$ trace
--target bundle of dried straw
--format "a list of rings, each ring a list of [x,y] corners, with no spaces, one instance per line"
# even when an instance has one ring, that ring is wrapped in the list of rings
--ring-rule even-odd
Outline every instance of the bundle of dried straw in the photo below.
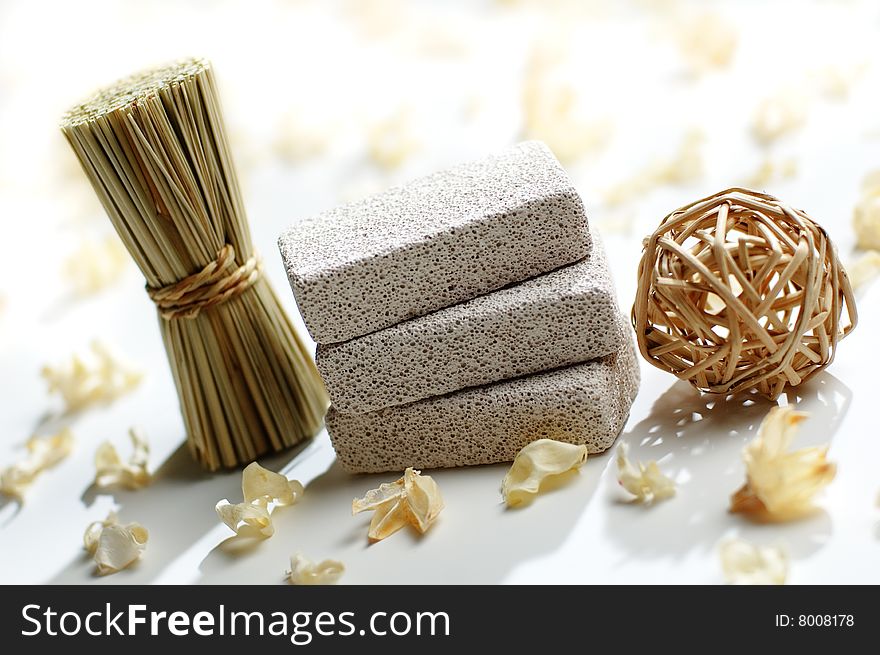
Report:
[[[159,310],[161,329],[178,392],[191,449],[196,459],[210,470],[252,462],[259,455],[293,445],[317,433],[328,401],[314,364],[261,271],[261,262],[253,247],[226,136],[214,78],[209,61],[189,59],[134,75],[102,90],[66,114],[61,127],[127,249],[146,277],[147,291]]]

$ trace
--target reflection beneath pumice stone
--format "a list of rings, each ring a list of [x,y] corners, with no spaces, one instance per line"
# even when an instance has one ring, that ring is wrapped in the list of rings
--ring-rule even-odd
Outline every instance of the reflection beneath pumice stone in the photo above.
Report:
[[[770,538],[787,544],[792,558],[805,557],[822,547],[831,533],[831,517],[821,508],[801,520],[773,525],[772,533],[765,527],[748,523],[728,513],[730,495],[743,484],[745,470],[741,456],[742,448],[756,436],[760,423],[775,403],[754,395],[723,397],[700,393],[683,381],[676,381],[655,401],[647,417],[619,437],[629,445],[632,461],[658,460],[663,471],[678,482],[678,493],[670,502],[647,508],[614,501],[621,498],[613,461],[609,461],[608,492],[611,505],[605,513],[607,533],[626,553],[620,564],[631,558],[684,558],[694,549],[705,551],[714,549],[722,538],[735,530],[744,538],[765,541]],[[810,415],[801,425],[793,447],[798,448],[831,442],[851,404],[852,390],[828,372],[821,372],[796,389],[788,391],[780,402],[793,404]]]

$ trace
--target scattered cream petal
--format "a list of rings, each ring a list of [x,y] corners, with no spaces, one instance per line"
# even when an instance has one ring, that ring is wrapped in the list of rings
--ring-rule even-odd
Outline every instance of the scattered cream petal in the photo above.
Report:
[[[880,251],[870,249],[846,268],[852,287],[857,289],[877,277],[880,272]]]
[[[852,89],[864,74],[868,67],[864,62],[859,64],[841,65],[832,65],[821,68],[813,72],[812,76],[821,94],[828,100],[843,101],[849,98]]]
[[[325,560],[315,563],[298,553],[291,557],[290,569],[286,572],[290,583],[296,585],[329,585],[336,584],[344,572],[345,568],[341,562],[334,560]]]
[[[617,455],[618,481],[624,489],[635,496],[636,501],[648,504],[674,496],[676,492],[674,481],[660,471],[657,462],[652,460],[645,464],[640,462],[635,466],[628,458],[628,444],[621,442],[617,448]]]
[[[570,163],[586,155],[595,153],[606,147],[613,132],[613,121],[607,117],[585,117],[579,109],[578,95],[573,84],[559,78],[558,71],[567,56],[567,51],[560,45],[565,39],[543,40],[534,46],[526,66],[522,100],[523,104],[524,134],[526,138],[541,140],[547,144],[561,162]]]
[[[756,170],[744,179],[744,186],[754,188],[761,189],[765,188],[772,183],[793,178],[797,173],[797,161],[794,157],[781,160],[777,160],[766,156]]]
[[[862,179],[861,190],[861,194],[872,196],[880,195],[880,169],[875,169],[866,173]]]
[[[512,507],[519,506],[531,500],[540,490],[542,483],[549,477],[559,475],[579,468],[587,460],[587,448],[583,445],[578,445],[547,439],[538,439],[523,447],[516,456],[512,465],[502,482],[501,493],[508,506]]]
[[[702,145],[705,139],[701,130],[692,127],[684,136],[678,151],[671,157],[657,159],[632,176],[613,186],[604,193],[605,203],[612,208],[638,199],[657,188],[666,185],[685,185],[698,181],[703,175]]]
[[[410,467],[404,472],[404,476],[392,483],[384,483],[377,488],[367,492],[363,498],[352,500],[352,515],[365,511],[374,511],[368,534],[370,541],[379,541],[398,531],[406,525],[411,525],[421,533],[425,533],[435,521],[444,507],[444,503],[436,482],[429,476],[422,476],[420,472]]]
[[[703,13],[679,22],[675,35],[676,41],[683,58],[693,73],[701,73],[714,69],[724,68],[729,65],[736,51],[738,39],[737,31],[729,21],[715,13]]]
[[[244,528],[249,528],[251,532],[255,531],[259,535],[263,537],[271,537],[274,533],[274,528],[268,508],[268,502],[263,499],[247,502],[232,504],[223,498],[215,507],[217,514],[226,525],[237,534],[244,534]]]
[[[382,483],[378,488],[369,490],[363,497],[352,501],[352,511],[353,515],[364,511],[373,510],[390,501],[397,500],[403,497],[405,493],[405,480],[403,477],[391,483]]]
[[[385,41],[405,29],[413,20],[411,8],[404,0],[349,0],[343,6],[344,14],[366,38]]]
[[[132,453],[127,462],[123,462],[113,444],[108,441],[101,444],[98,449],[95,456],[95,484],[100,487],[104,487],[117,485],[131,489],[138,489],[148,485],[152,480],[152,476],[148,469],[149,445],[147,441],[137,429],[131,427],[129,434],[133,448]]]
[[[72,449],[74,441],[72,433],[69,428],[64,428],[59,433],[49,436],[32,436],[26,443],[27,454],[24,459],[3,469],[0,473],[0,492],[19,501],[23,501],[25,491],[42,471],[52,467],[68,456]]]
[[[269,505],[281,506],[295,504],[302,496],[305,490],[298,480],[288,480],[284,475],[269,471],[254,461],[244,469],[242,475],[242,490],[244,501],[233,505],[226,499],[219,501],[215,507],[218,516],[231,530],[240,535],[255,533],[263,537],[271,537],[274,533],[274,526],[271,520]]]
[[[777,546],[757,546],[739,539],[733,539],[723,543],[720,548],[721,563],[725,578],[729,584],[738,585],[785,585],[788,569],[788,557],[785,551]]]
[[[131,259],[117,236],[111,235],[99,241],[92,239],[83,241],[72,255],[65,261],[63,269],[64,276],[78,296],[88,296],[100,292],[116,282]]]
[[[430,526],[437,518],[444,505],[438,486],[431,476],[421,476],[419,472],[410,468],[405,471],[405,495],[410,514],[417,530],[422,533],[426,532]]]
[[[87,528],[84,534],[84,546],[87,552],[92,555],[97,566],[97,572],[102,575],[113,573],[127,567],[140,558],[146,547],[148,539],[148,531],[138,523],[120,524],[116,512],[110,512],[106,520],[93,522]]]
[[[244,500],[249,502],[265,498],[277,505],[292,505],[300,499],[304,491],[303,485],[297,480],[289,480],[283,475],[264,468],[254,461],[244,469],[242,475],[242,488]]]
[[[474,30],[469,21],[445,12],[431,10],[425,5],[418,11],[412,11],[412,6],[404,0],[351,0],[343,5],[344,14],[362,36],[369,40],[380,40],[385,46],[392,44],[406,55],[412,54],[428,56],[460,56],[470,51],[470,39],[466,38],[467,33]]]
[[[403,107],[388,118],[375,123],[369,130],[367,137],[369,155],[376,164],[385,169],[394,169],[399,167],[412,155],[421,149],[421,144],[418,138],[413,124],[412,113],[408,108]]]
[[[58,393],[65,402],[66,411],[71,412],[79,411],[100,404],[109,403],[135,388],[142,380],[142,373],[123,362],[98,340],[91,343],[91,357],[85,358],[75,353],[66,364],[56,367],[44,366],[41,373],[47,383],[49,393]]]
[[[282,159],[291,163],[297,163],[323,154],[328,148],[332,139],[333,129],[329,123],[321,121],[305,113],[301,110],[297,111],[291,110],[282,117],[274,144],[275,153]]]
[[[807,99],[799,92],[792,90],[784,90],[774,95],[766,98],[760,102],[753,117],[751,129],[754,137],[761,145],[768,145],[800,129],[807,117]]]
[[[631,235],[637,218],[637,214],[632,207],[625,207],[615,210],[607,211],[603,217],[597,219],[597,226],[603,235],[619,234],[622,235]]]
[[[808,415],[794,410],[791,406],[772,408],[762,422],[756,438],[745,447],[743,455],[747,471],[747,482],[731,498],[731,511],[749,514],[761,519],[784,520],[800,517],[813,509],[813,496],[835,478],[836,466],[826,460],[828,446],[803,448],[795,451],[788,451],[799,425]]]
[[[419,54],[429,57],[461,57],[467,55],[471,51],[473,38],[468,34],[474,30],[470,21],[437,13],[423,18],[414,24],[409,25],[403,33],[411,44],[413,50]]]
[[[410,516],[405,499],[401,499],[389,501],[374,508],[374,513],[368,531],[368,539],[373,542],[382,540],[398,531],[410,523]]]
[[[861,196],[854,209],[853,220],[853,225],[856,235],[856,243],[859,248],[867,250],[880,250],[880,169],[868,173],[863,180]]]

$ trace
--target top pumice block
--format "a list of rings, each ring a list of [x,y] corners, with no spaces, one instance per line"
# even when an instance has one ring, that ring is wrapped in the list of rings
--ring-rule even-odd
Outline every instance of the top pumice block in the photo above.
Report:
[[[288,229],[278,242],[295,298],[311,336],[320,344],[345,341],[466,300],[580,260],[591,252],[591,239],[583,204],[572,182],[550,150],[541,142],[524,142],[494,156],[446,170],[332,210]]]

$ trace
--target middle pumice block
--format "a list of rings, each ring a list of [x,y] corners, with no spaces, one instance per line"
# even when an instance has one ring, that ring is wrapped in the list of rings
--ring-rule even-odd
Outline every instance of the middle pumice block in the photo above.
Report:
[[[362,413],[403,404],[446,393],[591,360],[620,350],[624,337],[619,327],[619,312],[615,290],[600,239],[592,233],[592,252],[586,259],[553,272],[340,344],[318,345],[316,361],[335,410],[345,413]]]

